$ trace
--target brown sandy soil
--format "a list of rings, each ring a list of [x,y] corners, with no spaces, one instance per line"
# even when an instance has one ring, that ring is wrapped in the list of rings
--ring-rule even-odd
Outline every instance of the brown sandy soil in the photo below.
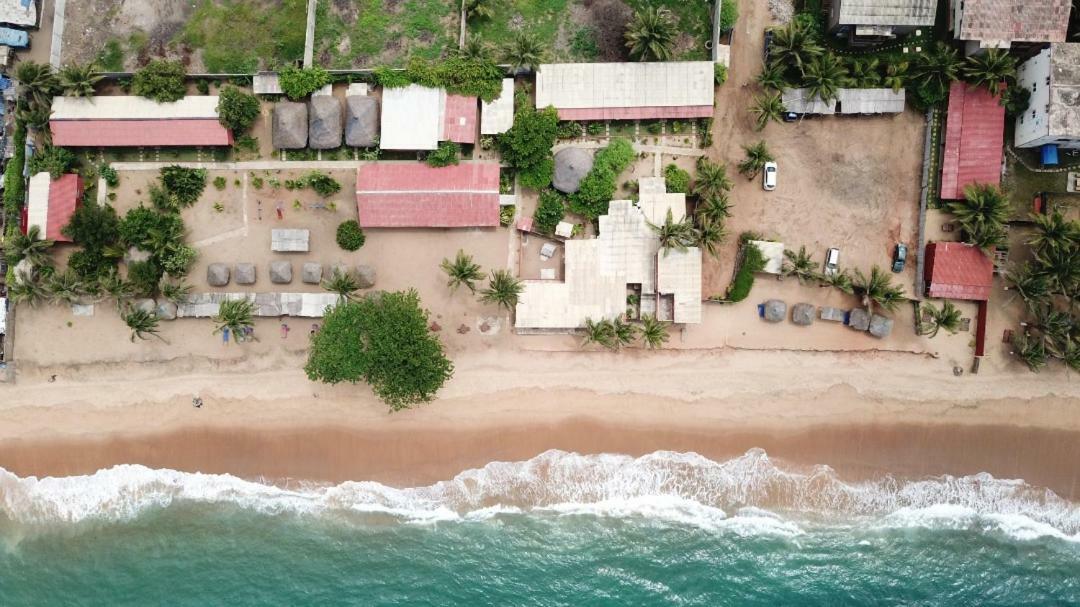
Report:
[[[76,0],[67,4],[66,21],[63,36],[61,63],[86,63],[95,59],[110,39],[119,39],[124,45],[133,33],[145,34],[148,38],[146,49],[149,56],[170,56],[168,45],[174,34],[182,28],[194,10],[194,3],[186,0]],[[126,56],[125,68],[134,69],[140,62],[139,57]],[[189,71],[196,72],[201,70],[201,65],[195,62],[188,66]]]

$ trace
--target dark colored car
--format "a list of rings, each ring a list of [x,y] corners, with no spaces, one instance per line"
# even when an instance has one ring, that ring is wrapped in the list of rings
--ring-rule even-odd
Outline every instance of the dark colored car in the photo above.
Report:
[[[899,273],[903,271],[905,266],[908,250],[906,244],[898,243],[895,248],[893,258],[892,271],[895,273]]]

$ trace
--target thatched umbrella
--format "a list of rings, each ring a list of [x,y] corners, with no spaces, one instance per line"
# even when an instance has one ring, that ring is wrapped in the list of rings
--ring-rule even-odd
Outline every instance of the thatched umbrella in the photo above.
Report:
[[[346,98],[346,109],[345,142],[347,146],[356,147],[373,147],[377,142],[379,118],[378,113],[378,101],[373,97],[362,95],[351,95]]]
[[[316,95],[311,98],[309,116],[308,144],[311,149],[335,149],[341,146],[342,138],[342,111],[340,102],[337,98],[330,95]]]
[[[572,147],[561,150],[554,155],[554,171],[553,186],[558,190],[568,194],[573,193],[577,191],[583,178],[593,167],[594,158],[591,151],[581,148]]]
[[[870,314],[863,308],[856,307],[851,310],[849,320],[849,326],[853,329],[860,331],[865,331],[869,329],[870,323]]]
[[[792,322],[797,325],[804,326],[810,326],[813,322],[816,309],[813,305],[806,303],[797,303],[792,308]]]
[[[880,315],[874,314],[870,320],[869,329],[869,333],[875,337],[880,338],[884,338],[890,335],[893,325],[893,320]]]
[[[783,321],[786,316],[787,307],[784,301],[773,299],[769,299],[764,304],[764,319],[769,322],[774,322],[774,323]]]
[[[308,113],[307,104],[283,101],[276,104],[273,111],[273,145],[275,149],[302,149],[307,147],[308,131]]]

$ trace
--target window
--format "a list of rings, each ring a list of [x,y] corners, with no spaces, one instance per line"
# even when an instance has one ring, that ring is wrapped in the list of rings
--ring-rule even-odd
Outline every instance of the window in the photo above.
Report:
[[[1024,122],[1024,117],[1022,114],[1020,117],[1020,123],[1023,124]]]

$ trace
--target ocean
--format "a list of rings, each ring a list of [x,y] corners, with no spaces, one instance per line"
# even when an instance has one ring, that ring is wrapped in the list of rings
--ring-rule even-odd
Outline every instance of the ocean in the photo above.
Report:
[[[550,451],[524,462],[497,462],[430,486],[400,489],[363,481],[326,485],[293,481],[265,484],[223,475],[201,475],[127,465],[80,477],[23,479],[0,469],[0,605],[497,605],[501,606],[614,605],[1080,605],[1080,506],[1018,480],[996,479],[988,475],[901,480],[847,481],[825,466],[799,467],[774,462],[762,451],[755,450],[721,463],[690,453],[657,452],[645,456],[587,455]]]

